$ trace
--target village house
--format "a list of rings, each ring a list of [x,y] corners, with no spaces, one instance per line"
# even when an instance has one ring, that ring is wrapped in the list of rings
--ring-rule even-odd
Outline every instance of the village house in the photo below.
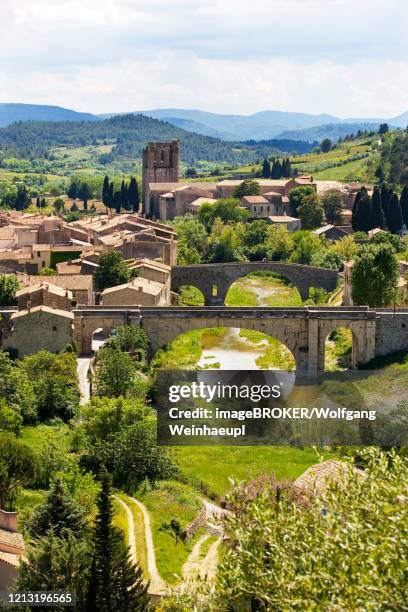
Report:
[[[106,305],[146,306],[165,306],[170,304],[167,298],[167,287],[162,283],[141,277],[137,277],[128,283],[108,288],[101,292],[100,296],[101,304]]]
[[[6,512],[0,508],[0,590],[5,591],[11,588],[18,574],[18,568],[20,559],[24,557],[25,551],[25,546],[23,536],[18,532],[17,525],[17,512]]]

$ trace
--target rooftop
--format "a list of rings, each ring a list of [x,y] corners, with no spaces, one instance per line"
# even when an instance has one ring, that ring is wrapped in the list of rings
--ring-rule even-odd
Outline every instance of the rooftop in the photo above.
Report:
[[[163,288],[163,284],[143,277],[137,277],[130,282],[120,285],[108,288],[101,292],[102,296],[120,291],[127,289],[137,292],[142,291],[140,292],[147,293],[153,295],[157,295],[161,292]]]

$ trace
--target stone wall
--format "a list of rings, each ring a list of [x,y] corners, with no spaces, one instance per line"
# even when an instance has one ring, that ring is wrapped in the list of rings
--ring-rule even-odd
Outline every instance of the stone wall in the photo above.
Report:
[[[53,352],[60,352],[67,344],[72,342],[73,336],[73,321],[74,317],[72,313],[62,313],[50,312],[43,306],[29,312],[25,311],[14,314],[11,321],[13,326],[12,334],[4,339],[4,347],[16,349],[19,357],[44,349]]]

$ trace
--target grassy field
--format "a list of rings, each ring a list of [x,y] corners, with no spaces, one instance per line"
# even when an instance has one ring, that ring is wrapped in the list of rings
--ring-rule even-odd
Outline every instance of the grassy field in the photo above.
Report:
[[[197,447],[176,447],[177,458],[183,473],[190,484],[200,490],[205,494],[215,499],[221,498],[231,490],[232,482],[239,482],[253,478],[263,473],[274,473],[278,479],[286,478],[295,479],[311,465],[320,461],[317,453],[312,449],[302,449],[287,447],[253,447],[199,446]]]
[[[168,583],[175,583],[180,579],[182,567],[200,534],[185,542],[175,536],[175,532],[170,528],[171,521],[176,521],[181,529],[185,528],[197,515],[202,507],[202,503],[198,492],[190,486],[174,481],[162,481],[154,489],[138,492],[137,496],[146,506],[150,514],[157,566],[160,574]]]
[[[38,451],[47,446],[51,441],[54,446],[66,453],[68,453],[70,446],[72,435],[72,431],[67,424],[50,425],[44,424],[40,424],[36,426],[27,426],[22,429],[20,440],[29,446],[34,450]]]

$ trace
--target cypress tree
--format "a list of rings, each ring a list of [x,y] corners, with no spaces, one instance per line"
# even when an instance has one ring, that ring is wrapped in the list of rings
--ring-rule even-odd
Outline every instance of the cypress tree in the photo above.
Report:
[[[140,199],[138,186],[137,181],[135,177],[131,177],[129,185],[128,193],[129,203],[129,208],[133,210],[135,213],[139,211],[139,207]]]
[[[110,188],[109,179],[107,175],[104,178],[102,189],[102,201],[106,207],[109,207],[109,198]]]
[[[281,164],[279,160],[275,160],[277,161],[274,161],[271,172],[271,178],[277,180],[281,178],[282,172],[282,168]]]
[[[266,179],[270,177],[271,172],[270,165],[269,161],[265,158],[263,162],[262,173],[262,177]]]
[[[122,201],[121,195],[121,191],[114,191],[112,201],[112,206],[115,210],[117,214],[120,214],[121,210],[121,199]]]
[[[41,197],[37,196],[36,201],[36,206],[37,208],[41,208],[41,203],[40,198]]]
[[[389,209],[389,221],[388,225],[390,233],[396,233],[400,232],[402,228],[403,222],[402,214],[398,197],[397,193],[393,193],[390,200]]]
[[[372,229],[377,228],[375,227],[384,228],[385,226],[385,218],[382,206],[381,198],[381,194],[378,186],[375,186],[372,197]]]
[[[282,173],[285,178],[290,178],[292,174],[292,172],[291,163],[289,158],[286,158],[285,163],[285,171],[286,172]]]
[[[408,229],[408,186],[406,185],[405,185],[402,190],[400,200],[400,206],[404,224]]]
[[[127,210],[128,208],[128,192],[127,185],[123,178],[121,185],[120,195],[121,207],[122,209]]]
[[[361,199],[362,193],[362,189],[364,188],[362,188],[356,193],[355,197],[352,210],[352,226],[354,230],[354,231],[358,231],[356,228],[356,223],[357,213],[359,201]]]
[[[115,208],[114,203],[114,185],[112,181],[109,186],[108,201],[108,207],[111,208]]]
[[[383,183],[381,187],[381,198],[383,210],[387,227],[389,227],[389,209],[390,201],[392,193],[392,190],[390,190],[386,183]]]
[[[70,185],[69,189],[68,190],[68,197],[75,200],[78,196],[78,184],[74,180]]]
[[[355,210],[353,210],[353,219],[352,217],[353,227],[354,231],[362,231],[366,232],[372,229],[372,216],[371,201],[366,189],[363,186],[359,199],[356,196],[357,204],[355,200]]]
[[[109,475],[105,469],[101,474],[101,489],[97,504],[98,512],[95,520],[94,537],[94,556],[88,586],[87,609],[102,612],[143,612],[148,609],[149,601],[147,593],[147,586],[143,581],[140,567],[130,561],[128,548],[125,544],[121,532],[112,525],[113,512],[111,496],[111,481]]]

